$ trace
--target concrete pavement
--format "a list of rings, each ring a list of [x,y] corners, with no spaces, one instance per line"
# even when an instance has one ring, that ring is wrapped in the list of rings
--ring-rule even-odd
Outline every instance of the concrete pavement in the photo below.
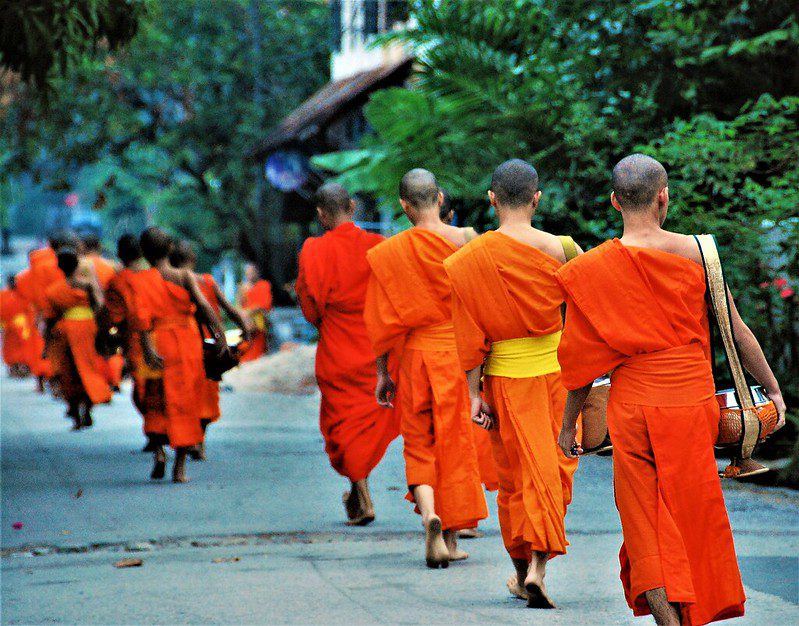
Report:
[[[401,446],[396,441],[371,479],[378,519],[371,527],[351,529],[344,525],[340,495],[347,484],[330,469],[316,425],[318,398],[236,393],[223,394],[223,420],[209,430],[209,462],[189,464],[189,485],[155,484],[148,480],[150,457],[139,452],[143,442],[139,420],[126,397],[118,395],[111,406],[96,409],[96,428],[73,434],[58,402],[32,393],[32,382],[1,379],[0,441],[2,456],[2,623],[30,623],[478,623],[626,624],[634,621],[622,598],[616,554],[622,537],[613,503],[609,458],[586,458],[577,474],[574,503],[567,519],[571,547],[569,555],[553,560],[547,581],[560,609],[548,612],[530,611],[508,596],[503,583],[511,571],[501,543],[491,494],[492,517],[484,524],[486,538],[462,543],[473,557],[444,571],[427,570],[423,563],[420,522],[405,501]],[[748,597],[748,615],[739,624],[783,624],[799,622],[799,497],[793,492],[728,484],[725,489]],[[141,568],[114,569],[113,562],[131,555],[145,560]]]

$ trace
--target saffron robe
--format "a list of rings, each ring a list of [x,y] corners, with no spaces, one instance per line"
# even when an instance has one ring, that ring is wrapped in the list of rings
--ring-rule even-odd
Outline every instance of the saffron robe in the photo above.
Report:
[[[155,270],[138,271],[128,268],[122,268],[111,280],[106,291],[106,306],[110,324],[118,326],[123,326],[126,334],[125,341],[125,357],[129,363],[133,385],[133,403],[143,418],[143,432],[149,439],[165,439],[167,425],[163,397],[163,384],[161,372],[150,369],[144,361],[141,344],[140,319],[137,313],[137,305],[148,297],[150,282],[156,279],[160,281],[160,274]]]
[[[703,268],[687,258],[658,250],[624,246],[619,240],[609,241],[565,265],[556,275],[566,296],[567,316],[559,353],[565,387],[577,390],[608,371],[613,371],[608,411],[608,427],[614,446],[614,487],[625,540],[620,551],[621,577],[627,601],[636,616],[650,613],[643,592],[664,586],[670,602],[682,605],[683,623],[697,625],[743,615],[745,599],[713,451],[719,419],[709,354],[708,321]]]
[[[367,251],[384,240],[382,236],[364,231],[352,223],[345,223],[319,237],[306,240],[299,258],[299,274],[296,285],[297,296],[304,315],[308,321],[319,329],[315,371],[321,393],[320,428],[331,465],[338,473],[354,482],[366,478],[383,457],[388,446],[399,434],[398,414],[394,410],[380,407],[375,401],[376,363],[363,318],[366,289],[370,271],[366,258]]]
[[[400,429],[403,436],[407,484],[411,488],[422,483],[434,487],[436,508],[444,529],[455,530],[475,527],[478,521],[487,517],[487,507],[480,479],[466,379],[459,361],[451,319],[450,285],[443,264],[444,259],[457,250],[457,245],[427,229],[411,228],[370,249],[367,256],[372,272],[368,283],[364,315],[367,330],[375,353],[381,355],[391,351],[401,352],[396,404],[400,414]]]
[[[68,403],[88,401],[92,404],[108,403],[111,399],[111,391],[101,368],[102,360],[95,348],[97,325],[90,308],[88,293],[82,289],[73,287],[65,279],[52,283],[45,291],[45,308],[43,312],[45,319],[56,321],[53,327],[49,354],[52,361],[53,374],[58,380],[61,393]],[[74,319],[70,319],[70,314],[78,310],[82,314]]]
[[[164,363],[161,375],[164,413],[166,417],[166,429],[170,447],[175,448],[194,447],[203,441],[203,434],[200,419],[200,399],[202,395],[204,376],[202,349],[202,339],[194,316],[195,308],[188,291],[182,287],[166,280],[154,268],[140,273],[146,284],[146,296],[137,299],[137,329],[150,331],[157,351]]]
[[[34,276],[30,269],[26,269],[16,275],[15,280],[17,293],[29,306],[31,318],[30,329],[31,333],[30,342],[31,360],[29,366],[33,375],[37,377],[52,377],[52,370],[49,360],[42,358],[44,347],[44,340],[39,327],[38,312],[35,305],[36,297],[36,288]]]
[[[33,316],[31,307],[25,299],[20,296],[16,289],[5,289],[0,291],[0,329],[2,329],[2,357],[5,364],[9,367],[23,365],[32,370],[35,355],[33,343]]]
[[[92,264],[98,282],[103,291],[107,290],[110,283],[117,271],[113,263],[110,261],[97,254],[90,254],[86,257]]]
[[[485,375],[484,396],[496,415],[496,426],[490,433],[499,478],[498,513],[504,544],[512,559],[530,559],[532,551],[546,552],[553,556],[565,553],[567,544],[564,523],[567,506],[571,503],[573,475],[577,467],[577,459],[566,459],[557,444],[567,392],[557,371],[539,376],[520,378]],[[469,243],[444,262],[452,283],[453,317],[458,349],[463,369],[469,370],[481,365],[490,351],[492,342],[550,335],[562,329],[561,308],[563,297],[554,276],[561,263],[538,249],[499,232],[488,232]]]
[[[221,415],[220,404],[220,389],[219,382],[210,380],[203,376],[203,392],[201,400],[201,404],[200,415],[201,419],[211,422],[217,421]],[[211,274],[198,275],[198,285],[201,291],[219,319],[221,320],[221,308],[214,288],[216,284]],[[203,333],[204,337],[208,333]]]
[[[267,338],[267,319],[264,312],[268,313],[272,307],[272,290],[269,281],[261,279],[243,292],[241,304],[244,309],[253,313],[253,319],[255,327],[250,344],[240,359],[243,362],[254,360],[264,355],[268,351]]]

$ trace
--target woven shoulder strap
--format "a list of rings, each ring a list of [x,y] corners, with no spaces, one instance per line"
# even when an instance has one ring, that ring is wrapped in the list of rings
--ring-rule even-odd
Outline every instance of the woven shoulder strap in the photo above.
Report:
[[[743,413],[743,432],[741,444],[741,458],[750,458],[759,437],[761,424],[754,410],[754,401],[741,364],[734,337],[727,287],[714,235],[700,235],[694,237],[699,247],[705,270],[708,295],[720,333],[728,365],[735,389],[735,394]]]
[[[568,236],[559,236],[563,249],[565,256],[567,262],[577,257],[577,249],[576,244],[572,237]]]

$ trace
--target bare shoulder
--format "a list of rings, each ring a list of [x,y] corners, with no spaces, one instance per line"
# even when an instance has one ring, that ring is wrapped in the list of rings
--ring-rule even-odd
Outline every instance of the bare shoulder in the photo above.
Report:
[[[697,242],[693,236],[669,232],[668,244],[670,249],[668,251],[691,260],[700,265],[703,265],[702,257]]]

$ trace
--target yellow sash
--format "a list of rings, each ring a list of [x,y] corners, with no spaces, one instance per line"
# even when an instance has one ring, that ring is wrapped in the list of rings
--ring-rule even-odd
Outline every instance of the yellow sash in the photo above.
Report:
[[[529,337],[493,342],[483,371],[484,375],[497,376],[512,378],[528,378],[560,371],[560,367],[557,359],[557,350],[561,335],[561,330],[551,334],[539,337]]]
[[[68,309],[63,313],[62,319],[69,320],[89,320],[94,319],[94,314],[91,308],[87,306],[76,306]]]

